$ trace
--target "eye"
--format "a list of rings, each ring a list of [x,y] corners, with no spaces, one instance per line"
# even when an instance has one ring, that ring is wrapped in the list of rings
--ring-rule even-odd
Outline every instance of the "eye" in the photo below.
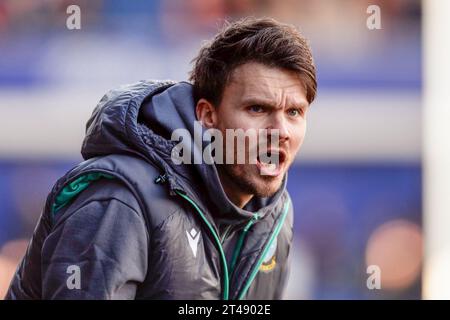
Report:
[[[264,112],[265,108],[259,105],[253,105],[248,108],[249,112],[260,113]]]
[[[302,110],[299,108],[292,108],[288,110],[287,111],[288,115],[293,117],[297,117],[302,115]]]

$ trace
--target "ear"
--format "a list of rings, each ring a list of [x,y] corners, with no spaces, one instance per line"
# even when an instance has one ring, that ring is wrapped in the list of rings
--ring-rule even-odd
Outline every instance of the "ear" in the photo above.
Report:
[[[202,124],[204,126],[207,128],[214,128],[216,127],[217,119],[217,114],[216,109],[210,102],[205,99],[201,98],[197,103],[196,108],[196,112],[197,120],[199,120]]]

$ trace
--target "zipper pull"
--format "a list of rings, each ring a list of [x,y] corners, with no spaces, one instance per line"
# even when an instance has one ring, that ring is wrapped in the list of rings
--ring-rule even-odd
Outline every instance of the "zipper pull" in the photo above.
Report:
[[[244,231],[244,232],[248,232],[248,231],[250,228],[260,217],[258,213],[254,213],[252,217],[249,221],[247,225],[245,226]]]
[[[154,180],[155,184],[160,184],[160,183],[162,184],[166,182],[168,177],[167,176],[165,173],[161,175],[160,175]]]

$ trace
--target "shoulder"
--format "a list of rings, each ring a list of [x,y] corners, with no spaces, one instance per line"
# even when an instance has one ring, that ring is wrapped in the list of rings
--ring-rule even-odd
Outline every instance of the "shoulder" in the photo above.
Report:
[[[77,212],[86,211],[86,208],[91,208],[88,213],[95,215],[115,214],[115,212],[124,216],[128,214],[142,218],[142,211],[136,196],[133,193],[123,182],[118,179],[112,179],[102,178],[92,182],[82,191],[78,194],[59,210],[53,213],[53,220],[56,224],[62,222]]]
[[[123,204],[136,212],[140,212],[141,210],[137,198],[131,190],[121,180],[117,179],[108,179],[104,178],[93,182],[87,189],[80,194],[80,201],[77,202],[81,205],[86,202],[97,201],[103,201],[114,200]]]

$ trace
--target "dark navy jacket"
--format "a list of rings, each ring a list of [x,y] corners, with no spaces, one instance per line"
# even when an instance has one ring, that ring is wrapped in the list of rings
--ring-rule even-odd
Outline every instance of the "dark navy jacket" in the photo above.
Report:
[[[293,213],[286,187],[286,176],[281,189],[270,198],[255,198],[243,209],[236,207],[227,197],[221,186],[215,165],[175,165],[171,159],[171,153],[177,142],[170,139],[174,128],[185,128],[192,133],[195,115],[191,84],[186,83],[143,81],[108,92],[101,100],[87,124],[87,130],[82,149],[83,161],[58,180],[49,194],[28,249],[13,279],[6,298],[11,299],[281,299],[286,282],[289,266],[288,259],[292,238]],[[198,152],[203,146],[194,145],[192,153]]]

